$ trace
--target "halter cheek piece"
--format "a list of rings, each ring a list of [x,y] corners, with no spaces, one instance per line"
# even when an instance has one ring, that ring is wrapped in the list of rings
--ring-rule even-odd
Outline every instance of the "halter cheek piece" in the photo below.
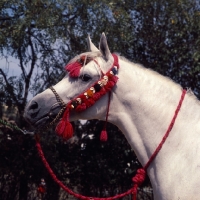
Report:
[[[66,105],[62,99],[58,94],[55,89],[51,86],[49,89],[51,89],[54,94],[56,98],[56,99],[60,105],[61,107],[65,107]]]
[[[117,75],[119,67],[118,59],[117,55],[113,54],[112,54],[114,61],[110,69],[105,75],[102,71],[102,75],[100,79],[96,82],[88,89],[81,94],[76,97],[68,103],[66,105],[64,102],[53,87],[50,87],[61,107],[62,107],[55,119],[51,122],[49,126],[55,124],[60,118],[62,114],[62,118],[58,124],[56,128],[56,133],[64,139],[66,140],[72,137],[73,135],[73,129],[71,124],[69,121],[69,115],[70,111],[74,111],[79,112],[83,111],[95,104],[95,102],[99,100],[101,97],[107,93],[109,94],[107,111],[106,116],[106,122],[103,130],[101,133],[100,139],[103,141],[107,141],[106,125],[108,117],[110,102],[110,92],[112,88],[116,85],[118,79]],[[66,66],[66,70],[70,73],[69,74],[72,78],[76,78],[79,76],[81,67],[83,63],[88,63],[88,59],[86,62],[87,57],[83,56],[74,63],[70,63],[70,64]],[[101,69],[97,61],[93,60],[99,67]]]

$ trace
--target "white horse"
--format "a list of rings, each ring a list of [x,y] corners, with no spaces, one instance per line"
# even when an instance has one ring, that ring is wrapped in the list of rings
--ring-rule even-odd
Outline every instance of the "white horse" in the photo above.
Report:
[[[171,80],[161,75],[138,64],[132,63],[122,57],[118,56],[118,60],[119,68],[117,76],[119,78],[117,84],[111,89],[111,94],[107,93],[100,98],[97,102],[81,112],[70,110],[70,121],[81,119],[96,119],[105,120],[106,113],[108,112],[108,99],[110,98],[108,121],[116,125],[123,133],[134,150],[140,162],[144,167],[162,139],[173,117],[182,93],[182,88]],[[200,200],[200,106],[199,102],[191,92],[187,91],[175,123],[166,141],[155,158],[149,166],[147,170],[153,189],[155,200]],[[70,70],[62,80],[53,87],[56,92],[55,94],[48,89],[34,97],[27,106],[25,112],[25,118],[33,125],[39,128],[48,122],[59,112],[61,104],[58,100],[57,93],[66,105],[67,104],[86,91],[98,81],[113,65],[114,59],[109,49],[105,35],[102,33],[98,50],[88,38],[89,47],[91,52],[84,53],[74,58],[70,63],[75,62],[84,56],[89,59],[83,60],[81,69],[73,77]]]

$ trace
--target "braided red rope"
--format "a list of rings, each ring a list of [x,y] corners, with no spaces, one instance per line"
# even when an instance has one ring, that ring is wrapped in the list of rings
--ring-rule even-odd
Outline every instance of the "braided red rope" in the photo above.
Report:
[[[41,146],[39,140],[38,136],[36,136],[36,146],[43,163],[49,173],[55,182],[65,191],[71,195],[79,199],[86,200],[112,200],[124,197],[125,196],[134,192],[136,190],[133,188],[129,189],[128,191],[118,195],[112,197],[104,198],[90,197],[81,195],[71,190],[60,181],[55,174],[48,163],[45,157]]]
[[[100,136],[100,140],[105,142],[105,140],[106,142],[108,137],[106,129],[108,118],[110,106],[111,97],[111,93],[109,90],[108,97],[108,104],[107,108],[106,117],[105,123],[102,131],[101,132]]]
[[[133,194],[133,199],[136,200],[137,194],[137,190],[138,186],[142,184],[145,179],[146,175],[146,172],[148,168],[157,155],[161,149],[174,125],[174,124],[179,112],[183,101],[186,93],[188,91],[184,90],[183,89],[182,94],[177,107],[175,111],[174,115],[170,124],[165,134],[160,143],[148,161],[144,167],[140,169],[138,169],[136,174],[134,178],[132,179],[135,184],[134,185],[135,190]]]
[[[176,119],[181,107],[183,101],[186,93],[188,91],[184,90],[183,89],[182,93],[179,103],[175,111],[174,115],[170,124],[165,134],[160,143],[152,155],[149,160],[144,167],[145,172],[151,163],[155,158],[161,149],[166,140],[169,135],[169,134],[173,127]]]
[[[45,157],[39,141],[39,139],[36,134],[36,146],[43,163],[47,170],[50,174],[53,179],[62,189],[75,197],[79,199],[86,200],[113,200],[119,198],[121,198],[127,195],[132,193],[133,195],[133,200],[136,200],[138,187],[139,186],[144,182],[146,175],[147,168],[148,168],[157,155],[161,149],[174,125],[176,119],[179,112],[186,93],[188,91],[184,90],[183,91],[179,103],[175,111],[174,115],[170,124],[162,140],[152,155],[149,160],[144,167],[145,168],[138,169],[136,174],[132,179],[134,183],[133,188],[129,189],[128,191],[121,194],[116,195],[116,196],[105,198],[90,197],[84,196],[74,192],[64,185],[57,177],[54,173],[47,161]]]

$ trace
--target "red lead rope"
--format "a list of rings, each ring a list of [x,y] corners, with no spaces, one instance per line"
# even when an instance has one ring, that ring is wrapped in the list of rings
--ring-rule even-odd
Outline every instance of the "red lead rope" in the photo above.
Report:
[[[183,89],[182,94],[179,103],[175,111],[174,115],[170,124],[165,134],[160,143],[148,161],[144,167],[145,168],[138,169],[136,174],[134,178],[132,179],[134,183],[135,192],[133,194],[133,200],[136,200],[137,192],[137,190],[138,186],[142,184],[145,179],[146,175],[146,172],[148,168],[157,155],[161,149],[174,125],[176,119],[181,107],[183,101],[186,93],[188,91],[184,90]]]
[[[36,146],[43,163],[49,173],[55,182],[65,191],[71,195],[79,199],[86,200],[112,200],[116,199],[121,198],[129,194],[133,193],[133,188],[132,188],[126,192],[115,196],[113,197],[104,198],[90,197],[84,196],[74,192],[74,191],[71,190],[60,181],[55,174],[48,163],[45,157],[42,149],[40,144],[38,136],[36,136]]]
[[[128,191],[118,195],[112,197],[104,198],[91,197],[83,196],[74,192],[64,185],[57,177],[51,168],[47,161],[45,157],[39,141],[39,139],[36,134],[36,146],[38,150],[40,156],[42,160],[44,165],[48,171],[55,182],[64,190],[75,197],[79,199],[86,200],[112,200],[124,197],[125,196],[132,193],[133,195],[133,200],[136,200],[138,187],[139,186],[144,182],[146,175],[147,168],[148,168],[157,155],[161,149],[174,125],[176,119],[179,112],[186,93],[188,91],[184,90],[183,91],[179,103],[175,111],[174,116],[162,140],[152,155],[149,160],[144,167],[145,168],[138,169],[136,174],[132,179],[134,183],[133,188],[129,189]]]
[[[162,140],[152,155],[149,160],[144,167],[145,172],[151,163],[155,158],[161,149],[166,140],[169,135],[169,134],[173,127],[176,119],[181,107],[183,101],[186,93],[188,91],[184,90],[183,89],[182,93],[179,103],[175,111],[174,115],[170,124],[163,138],[162,139]]]

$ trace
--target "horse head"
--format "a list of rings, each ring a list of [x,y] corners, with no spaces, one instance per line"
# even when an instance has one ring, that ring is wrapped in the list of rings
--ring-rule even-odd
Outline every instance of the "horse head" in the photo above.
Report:
[[[117,81],[117,76],[115,76],[117,72],[117,56],[111,54],[107,42],[105,34],[103,33],[100,39],[99,49],[92,43],[89,36],[87,37],[88,46],[90,51],[79,55],[72,59],[66,66],[66,75],[62,80],[52,87],[47,89],[41,93],[36,95],[27,105],[26,107],[24,116],[27,121],[36,128],[39,129],[49,123],[57,117],[58,118],[69,113],[70,111],[69,121],[73,121],[79,119],[105,119],[105,115],[108,103],[108,91],[110,91]]]

